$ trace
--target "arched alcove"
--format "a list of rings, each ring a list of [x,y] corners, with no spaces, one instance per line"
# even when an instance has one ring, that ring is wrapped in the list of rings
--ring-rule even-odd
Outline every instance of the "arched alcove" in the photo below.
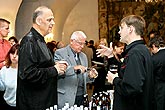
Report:
[[[32,25],[32,14],[33,12],[38,6],[43,5],[47,6],[52,9],[55,17],[55,25],[53,30],[54,40],[58,41],[62,40],[66,43],[70,42],[69,41],[70,34],[75,30],[84,30],[87,35],[89,35],[89,39],[98,39],[98,8],[97,0],[64,0],[66,1],[60,0],[23,0],[20,6],[17,14],[16,23],[16,35],[19,39],[21,38],[28,32]],[[75,25],[70,25],[70,24],[74,24]],[[88,25],[91,24],[90,26]]]

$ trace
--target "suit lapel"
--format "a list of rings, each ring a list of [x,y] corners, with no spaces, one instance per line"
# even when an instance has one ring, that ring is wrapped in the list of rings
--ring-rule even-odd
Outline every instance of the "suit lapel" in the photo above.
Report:
[[[74,65],[78,65],[77,64],[75,60],[74,55],[69,45],[65,48],[67,48],[66,51],[67,49],[68,56],[67,60],[69,60],[70,64]],[[80,59],[81,65],[85,66],[86,65],[84,59],[84,57],[82,53],[79,53],[79,57]]]
[[[79,53],[79,57],[80,59],[81,65],[85,66],[84,57],[83,59],[83,54],[81,53]]]
[[[72,65],[77,65],[75,60],[74,55],[69,45],[65,48],[67,48],[68,58],[66,59],[70,61],[68,62]]]

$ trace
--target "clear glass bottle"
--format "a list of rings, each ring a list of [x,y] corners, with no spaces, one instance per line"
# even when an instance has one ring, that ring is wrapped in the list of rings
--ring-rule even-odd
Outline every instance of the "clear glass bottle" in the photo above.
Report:
[[[88,94],[85,94],[84,96],[83,103],[84,109],[85,107],[89,108],[89,105]]]

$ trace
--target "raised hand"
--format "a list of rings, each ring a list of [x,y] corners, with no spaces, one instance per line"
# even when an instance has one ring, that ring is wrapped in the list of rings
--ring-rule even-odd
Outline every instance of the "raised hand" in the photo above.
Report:
[[[104,56],[108,56],[108,58],[113,57],[113,53],[112,42],[110,44],[110,48],[107,47],[103,45],[99,45],[101,49],[97,49],[96,51],[97,51],[96,55],[97,53],[97,57]]]

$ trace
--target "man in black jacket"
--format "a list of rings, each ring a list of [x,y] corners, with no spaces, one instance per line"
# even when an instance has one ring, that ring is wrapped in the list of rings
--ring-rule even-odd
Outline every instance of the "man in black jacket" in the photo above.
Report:
[[[51,53],[49,49],[48,49],[44,40],[44,36],[50,33],[55,23],[52,11],[48,7],[42,6],[37,8],[33,14],[33,26],[30,31],[27,35],[25,35],[21,41],[20,46],[19,53],[18,72],[18,76],[17,93],[16,102],[17,110],[45,110],[50,107],[57,105],[57,79],[58,73],[63,74],[64,74],[65,71],[67,66],[65,63],[60,64],[62,63],[57,62],[55,66],[52,54]]]
[[[153,54],[152,59],[153,57],[154,71],[154,79],[155,83],[154,90],[155,96],[154,94],[155,100],[155,110],[165,110],[165,99],[164,101],[165,97],[165,58],[164,60],[165,52],[165,44],[164,40],[160,37],[155,36],[154,38],[150,39],[150,41],[149,45],[150,49]]]
[[[118,75],[117,74],[113,74],[109,71],[107,75],[108,82],[112,83],[114,86],[114,101],[113,110],[152,110],[153,108],[153,103],[152,105],[153,97],[153,65],[151,56],[149,51],[145,45],[142,39],[143,34],[145,27],[145,21],[142,17],[135,15],[129,15],[122,19],[120,25],[120,29],[119,33],[121,37],[120,36],[120,41],[127,44],[125,52],[126,54],[124,58],[124,60],[119,73],[122,77],[118,77]],[[109,57],[112,53],[111,49],[107,49],[103,48],[104,51],[100,50],[98,50],[101,54],[106,53]]]

